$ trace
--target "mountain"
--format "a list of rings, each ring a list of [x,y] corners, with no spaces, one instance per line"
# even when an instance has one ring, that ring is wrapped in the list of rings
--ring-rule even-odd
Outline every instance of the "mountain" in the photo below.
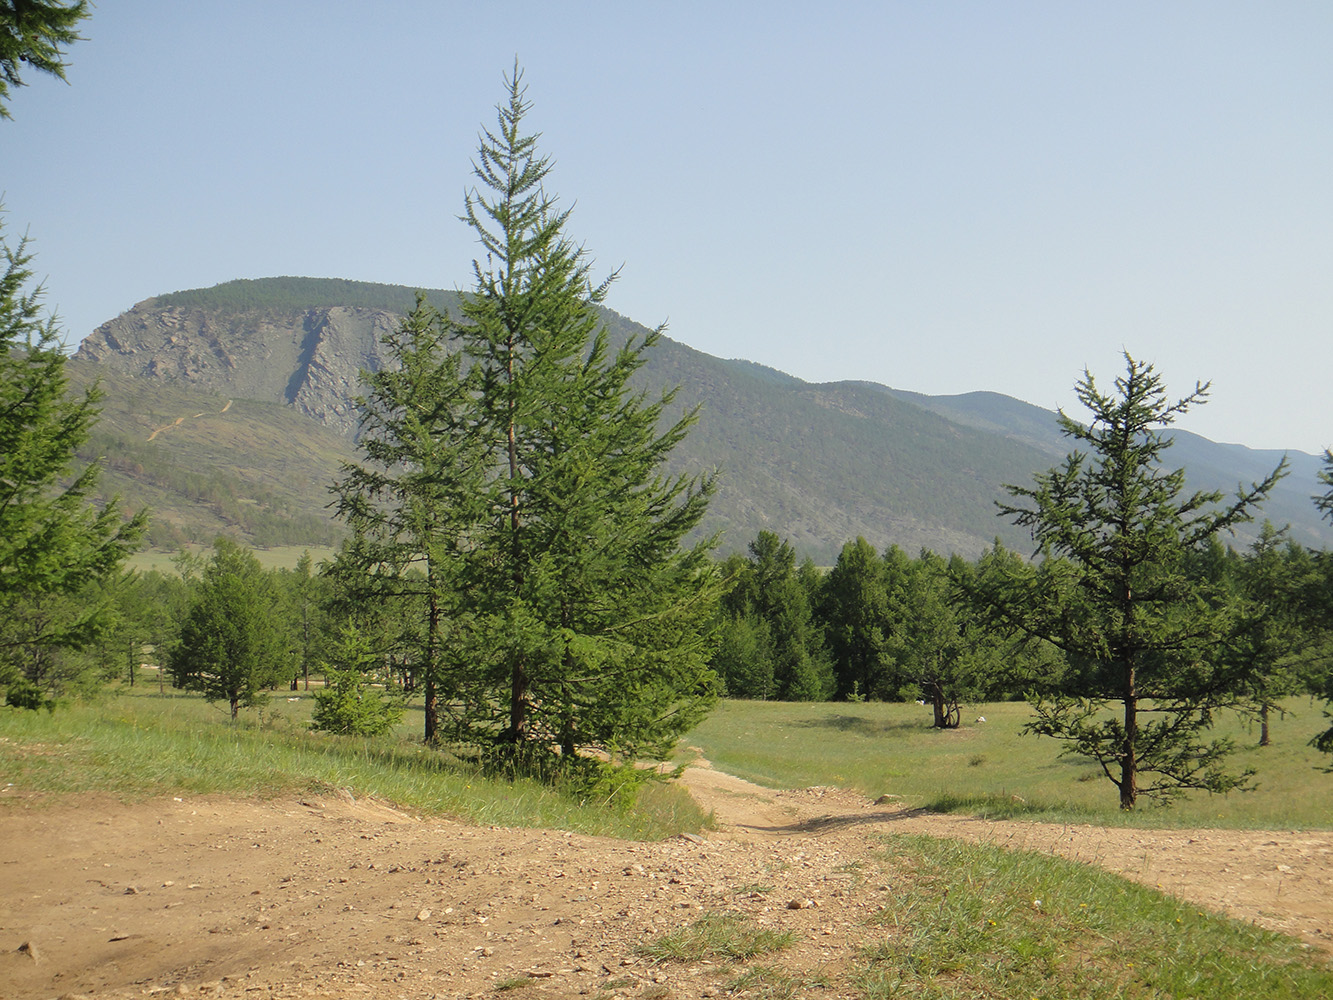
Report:
[[[224,530],[255,541],[328,531],[327,488],[342,461],[354,460],[359,373],[385,364],[379,340],[414,303],[414,291],[398,286],[326,279],[280,278],[242,281],[155,297],[102,325],[85,340],[70,363],[81,379],[100,375],[108,397],[92,453],[107,455],[108,483],[133,503],[148,503],[184,535]],[[638,376],[640,388],[654,395],[666,386],[680,386],[675,412],[699,405],[700,421],[671,459],[673,471],[721,470],[720,486],[703,531],[725,531],[723,550],[742,550],[761,528],[776,531],[818,562],[830,564],[844,542],[860,534],[875,545],[975,554],[998,536],[1022,551],[1029,541],[994,512],[1004,482],[1026,483],[1067,451],[1051,413],[992,392],[931,398],[864,382],[813,384],[749,361],[717,359],[664,337]],[[1230,490],[1269,471],[1275,457],[1179,433],[1173,457],[1190,469],[1192,485]],[[1292,522],[1299,540],[1317,546],[1333,540],[1309,503],[1317,459],[1293,454],[1303,464],[1269,517]],[[644,327],[607,309],[602,314],[615,341],[645,334]],[[442,309],[456,308],[458,294],[435,290],[426,294]]]

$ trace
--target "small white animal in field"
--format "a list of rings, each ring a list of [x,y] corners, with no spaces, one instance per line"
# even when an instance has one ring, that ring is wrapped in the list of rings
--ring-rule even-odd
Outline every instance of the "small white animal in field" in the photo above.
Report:
[[[984,723],[988,720],[983,716],[979,716],[976,721],[979,723]]]

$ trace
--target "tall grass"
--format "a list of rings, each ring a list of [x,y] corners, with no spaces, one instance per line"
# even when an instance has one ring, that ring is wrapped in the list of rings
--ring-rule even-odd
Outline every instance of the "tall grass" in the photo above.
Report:
[[[1308,746],[1309,738],[1327,726],[1320,705],[1294,698],[1285,704],[1288,714],[1272,722],[1273,746],[1257,748],[1257,735],[1235,716],[1221,718],[1216,731],[1241,747],[1231,763],[1258,770],[1257,791],[1226,794],[1191,793],[1169,809],[1145,804],[1131,814],[1120,813],[1117,791],[1092,761],[1063,755],[1058,741],[1019,734],[1031,711],[1024,702],[973,706],[960,729],[940,731],[930,728],[930,710],[914,704],[726,702],[684,740],[720,769],[775,788],[832,785],[856,789],[873,798],[886,794],[899,796],[905,805],[994,816],[1022,816],[1055,822],[1084,822],[1102,825],[1305,829],[1333,827],[1333,776],[1325,772],[1329,760]]]
[[[0,765],[4,774],[0,803],[36,793],[104,792],[128,799],[165,794],[223,794],[267,797],[347,789],[356,796],[374,796],[415,812],[447,815],[486,825],[554,827],[630,839],[655,839],[702,827],[707,818],[683,790],[651,782],[644,787],[633,810],[612,808],[603,803],[580,800],[575,793],[520,778],[501,780],[483,775],[474,765],[399,736],[369,740],[309,732],[304,725],[309,715],[309,699],[275,698],[264,712],[232,725],[223,711],[192,695],[162,694],[139,687],[95,702],[71,705],[53,713],[0,710]]]

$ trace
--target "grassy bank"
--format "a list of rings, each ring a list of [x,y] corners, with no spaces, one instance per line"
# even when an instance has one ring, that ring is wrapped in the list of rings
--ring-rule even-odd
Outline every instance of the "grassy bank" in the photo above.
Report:
[[[618,810],[525,779],[503,780],[482,775],[477,768],[400,735],[380,740],[344,738],[306,731],[311,699],[276,696],[262,713],[249,713],[235,726],[227,721],[225,712],[192,695],[139,688],[62,708],[53,714],[0,708],[0,802],[32,799],[33,795],[96,791],[130,799],[170,794],[219,794],[268,797],[348,790],[357,797],[374,796],[419,813],[448,815],[479,824],[560,828],[630,839],[657,839],[686,830],[698,831],[707,819],[682,789],[654,783],[646,785],[633,812]]]
[[[1123,998],[1193,998],[1199,1000],[1322,998],[1333,994],[1333,973],[1322,954],[1313,953],[1297,940],[1203,912],[1195,907],[1087,864],[1040,854],[920,836],[886,836],[880,862],[895,890],[891,902],[877,916],[878,940],[865,948],[855,979],[867,1000],[896,997],[1063,998],[1070,1000],[1119,1000]]]
[[[1146,804],[1130,815],[1120,813],[1117,792],[1092,761],[1062,755],[1058,741],[1019,735],[1030,709],[1022,702],[970,707],[959,730],[930,729],[930,710],[914,704],[725,702],[683,742],[682,759],[693,755],[692,746],[719,769],[775,788],[825,785],[854,788],[873,798],[886,794],[899,796],[909,805],[987,815],[1106,825],[1302,829],[1333,827],[1333,775],[1324,772],[1330,761],[1307,745],[1312,735],[1327,727],[1320,705],[1292,698],[1285,717],[1272,719],[1273,746],[1257,748],[1258,734],[1234,716],[1221,717],[1216,733],[1231,737],[1240,749],[1232,763],[1257,769],[1257,790],[1223,796],[1194,792],[1167,810]]]

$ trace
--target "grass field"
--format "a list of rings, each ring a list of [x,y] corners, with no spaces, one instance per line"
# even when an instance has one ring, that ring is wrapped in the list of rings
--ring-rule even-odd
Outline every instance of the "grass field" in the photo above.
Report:
[[[1118,793],[1092,761],[1062,755],[1058,741],[1019,734],[1030,713],[1026,703],[998,703],[971,707],[957,731],[930,729],[930,710],[914,704],[725,702],[682,743],[681,760],[695,755],[692,746],[719,769],[774,788],[832,785],[856,789],[873,798],[886,794],[901,796],[906,804],[944,811],[1106,825],[1299,829],[1333,829],[1333,774],[1325,772],[1331,761],[1307,745],[1311,736],[1327,727],[1321,704],[1294,698],[1286,704],[1287,714],[1272,721],[1272,746],[1257,748],[1257,734],[1232,715],[1220,719],[1217,734],[1231,737],[1240,748],[1233,763],[1257,769],[1257,790],[1223,796],[1192,792],[1168,809],[1142,803],[1132,815],[1118,809]]]
[[[721,956],[734,974],[733,995],[777,1000],[836,985],[841,994],[872,1000],[895,998],[1159,998],[1319,1000],[1333,995],[1333,975],[1325,958],[1289,938],[1215,916],[1089,865],[1041,854],[925,837],[885,836],[882,854],[866,861],[866,876],[892,883],[893,892],[872,925],[880,930],[851,967],[832,973],[786,970],[775,961],[786,940],[724,914],[708,915],[643,946],[658,961],[696,961],[696,954]],[[0,822],[6,800],[30,805],[43,794],[97,792],[130,799],[176,792],[268,796],[345,788],[417,811],[451,815],[483,824],[555,827],[628,838],[657,838],[701,827],[706,818],[675,789],[652,784],[633,813],[575,799],[529,781],[487,779],[470,766],[414,743],[421,716],[410,712],[401,732],[379,742],[307,733],[311,698],[281,693],[237,726],[200,698],[141,686],[48,713],[0,709]],[[1194,800],[1173,811],[1145,810],[1128,820],[1119,815],[1111,787],[1086,764],[1059,759],[1056,744],[1016,735],[1027,711],[1025,705],[988,705],[968,716],[988,718],[953,732],[932,732],[925,711],[914,705],[810,705],[727,702],[686,740],[724,770],[777,786],[836,784],[900,796],[915,804],[1102,822],[1292,827],[1329,825],[1332,778],[1304,743],[1320,724],[1320,710],[1304,704],[1275,727],[1276,746],[1244,754],[1261,769],[1262,790],[1249,795]]]

